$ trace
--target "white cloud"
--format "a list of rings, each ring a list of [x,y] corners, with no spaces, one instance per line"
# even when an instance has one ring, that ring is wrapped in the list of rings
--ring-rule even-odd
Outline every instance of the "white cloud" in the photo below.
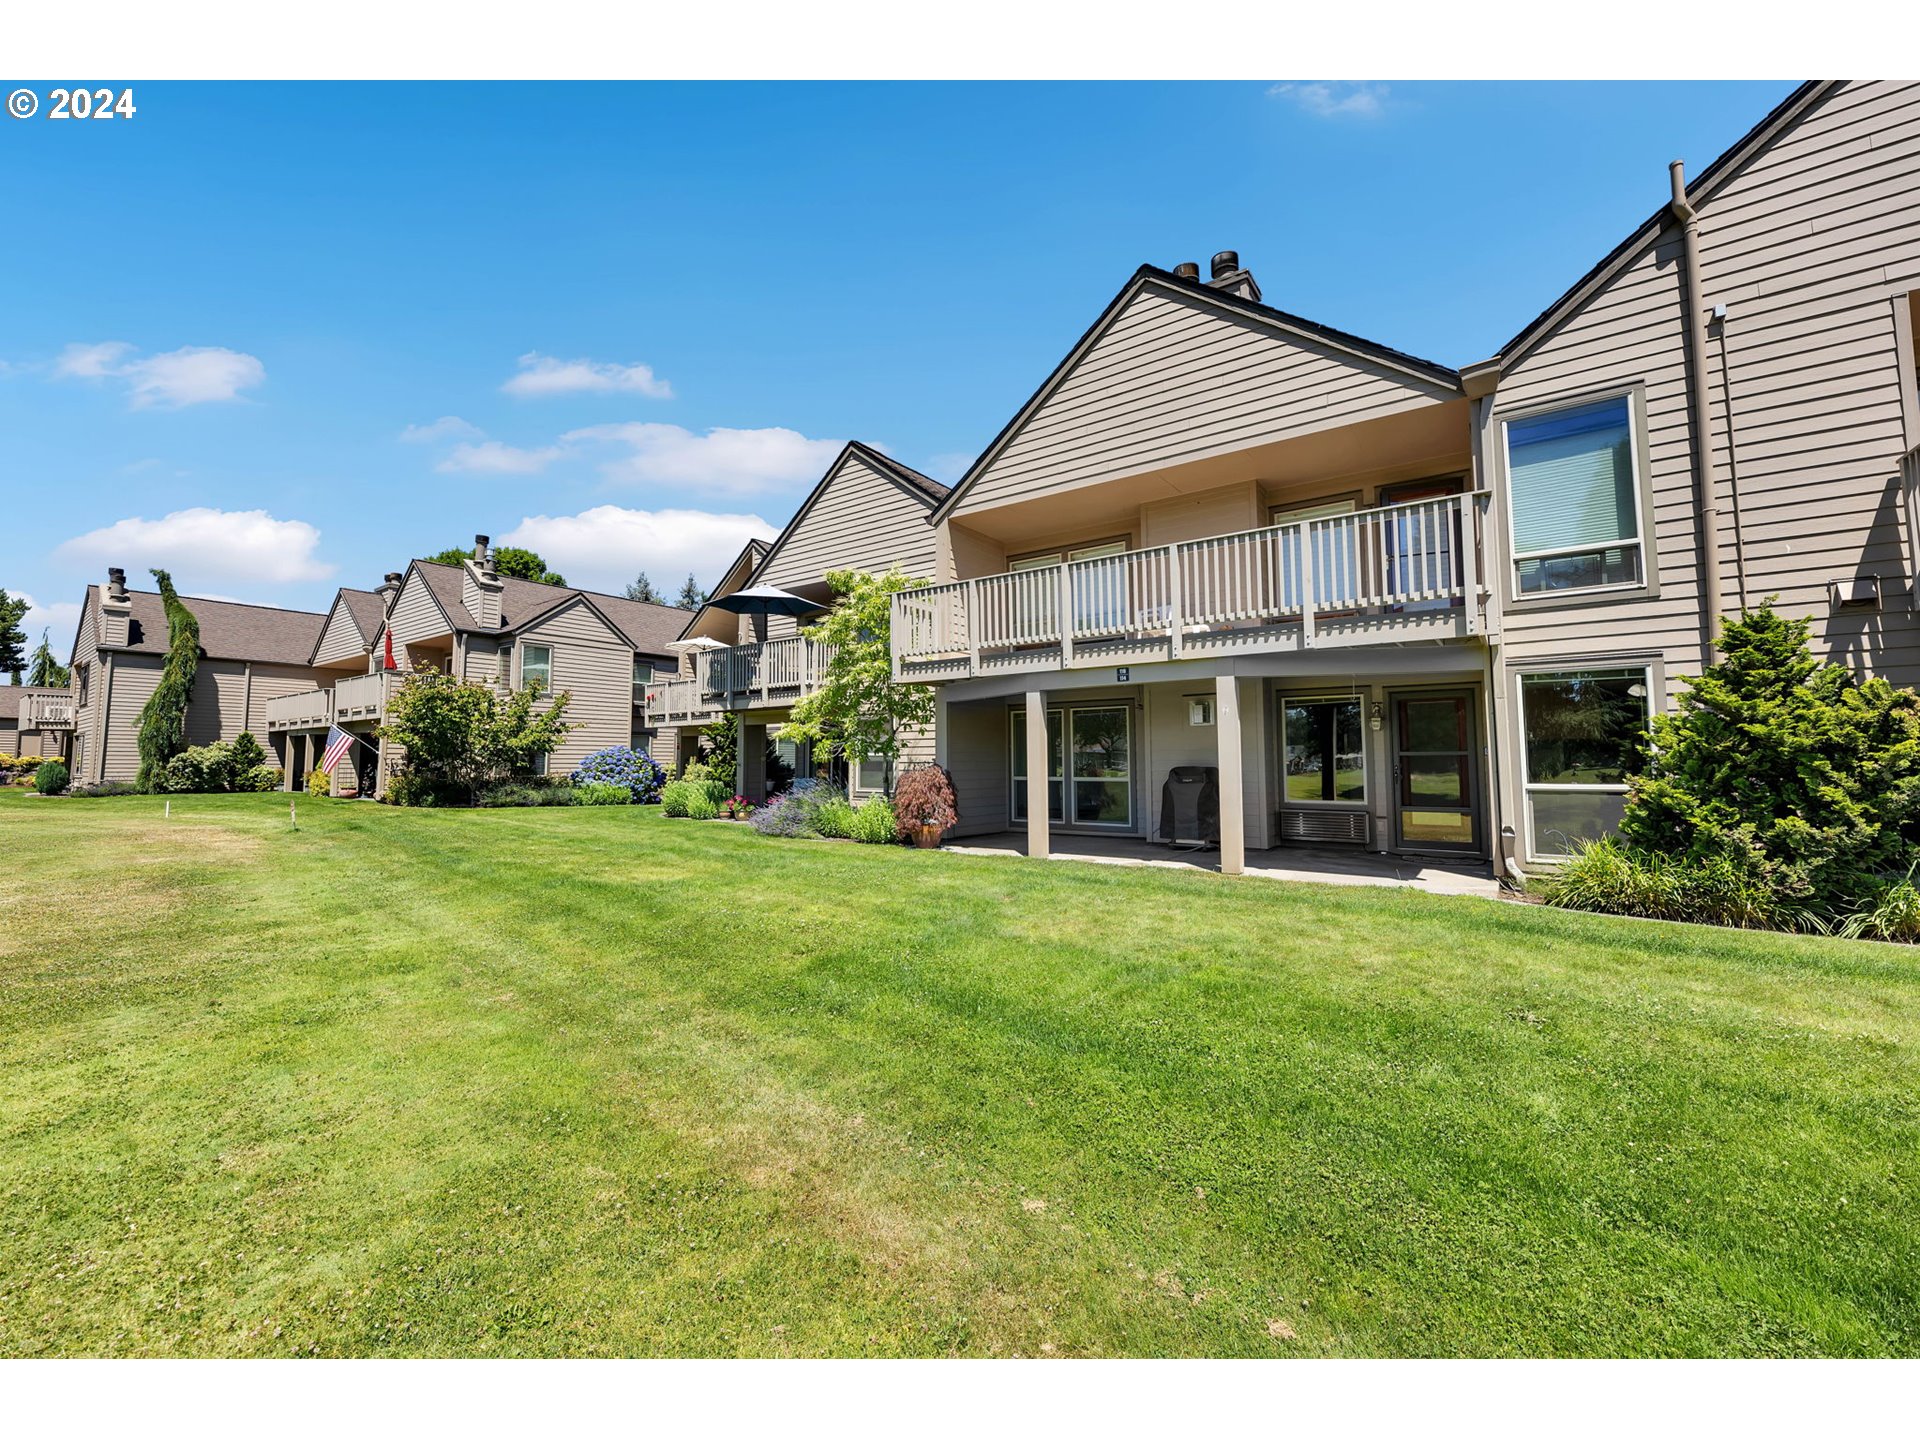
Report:
[[[480,437],[484,432],[480,428],[457,416],[446,415],[426,424],[410,424],[397,437],[404,443],[427,443],[443,439]]]
[[[229,511],[198,507],[172,512],[156,520],[129,517],[63,542],[55,551],[56,558],[94,569],[117,563],[136,573],[155,566],[170,569],[183,589],[212,579],[282,583],[325,579],[337,568],[316,558],[321,531],[304,521],[280,520],[263,510]]]
[[[1313,81],[1309,82],[1288,82],[1272,85],[1267,92],[1269,96],[1288,99],[1306,112],[1320,118],[1358,117],[1371,119],[1383,113],[1389,87],[1377,82]]]
[[[502,392],[518,396],[544,396],[557,394],[631,392],[657,399],[671,398],[673,393],[669,383],[655,375],[651,367],[644,364],[625,365],[581,359],[566,360],[531,352],[519,357],[520,371],[501,385]]]
[[[672,596],[687,573],[693,573],[703,586],[713,584],[721,567],[731,561],[752,537],[771,538],[777,529],[756,514],[727,514],[685,509],[641,510],[603,504],[573,516],[534,516],[525,518],[498,542],[533,549],[577,586],[616,593],[643,569],[660,589]]]
[[[222,347],[192,346],[135,359],[133,346],[126,342],[114,341],[91,344],[69,344],[53,365],[55,377],[94,380],[118,379],[126,383],[132,408],[179,408],[196,404],[239,399],[241,391],[260,386],[266,379],[265,367],[257,357]]]
[[[562,453],[559,447],[525,449],[511,446],[495,440],[458,444],[435,468],[444,473],[467,473],[505,475],[526,475],[540,473]]]
[[[82,606],[79,601],[65,601],[42,604],[24,592],[15,592],[15,597],[27,601],[28,609],[20,624],[27,637],[27,648],[29,655],[38,647],[42,631],[47,631],[50,646],[57,659],[64,663],[71,652],[75,631]]]
[[[668,483],[721,492],[738,493],[775,489],[818,478],[844,445],[838,439],[811,439],[789,428],[771,427],[757,429],[713,428],[700,435],[678,425],[650,422],[630,422],[589,427],[564,434],[562,444],[603,443],[621,451],[602,465],[603,476],[620,483]]]

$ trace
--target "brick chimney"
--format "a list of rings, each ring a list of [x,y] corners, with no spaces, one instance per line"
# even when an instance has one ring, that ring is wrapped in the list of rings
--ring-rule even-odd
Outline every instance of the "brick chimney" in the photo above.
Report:
[[[107,584],[100,593],[99,644],[103,646],[124,647],[129,643],[132,605],[125,581],[125,570],[120,567],[109,567]]]
[[[476,534],[473,554],[464,564],[462,600],[464,606],[478,625],[490,628],[500,625],[502,617],[502,595],[504,587],[499,577],[489,537]]]

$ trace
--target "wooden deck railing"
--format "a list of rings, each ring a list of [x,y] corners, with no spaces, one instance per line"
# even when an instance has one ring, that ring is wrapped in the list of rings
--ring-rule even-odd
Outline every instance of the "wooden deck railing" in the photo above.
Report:
[[[20,724],[21,730],[43,730],[70,729],[74,726],[76,717],[76,703],[70,695],[29,695],[24,698],[26,702]]]
[[[1057,565],[986,576],[899,593],[893,601],[891,638],[895,677],[967,675],[986,669],[1029,669],[1107,664],[1130,646],[1146,647],[1139,659],[1178,658],[1192,648],[1297,648],[1390,640],[1400,631],[1445,629],[1434,617],[1450,611],[1451,629],[1467,635],[1479,628],[1478,497],[1462,495],[1427,499]]]
[[[834,653],[834,647],[821,645],[799,636],[697,652],[692,676],[658,677],[646,690],[646,714],[650,724],[704,723],[730,711],[791,702],[815,690]]]
[[[333,717],[332,692],[325,689],[313,689],[269,698],[266,710],[268,731],[319,727],[331,724]]]
[[[396,670],[374,672],[339,681],[333,688],[334,719],[341,721],[384,717],[386,706],[395,686],[401,682],[403,672]]]

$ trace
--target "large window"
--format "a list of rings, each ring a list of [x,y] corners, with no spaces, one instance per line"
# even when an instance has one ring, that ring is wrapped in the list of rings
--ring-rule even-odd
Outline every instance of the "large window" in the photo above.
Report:
[[[1330,802],[1364,803],[1366,797],[1363,704],[1357,697],[1325,700],[1290,700],[1284,703],[1284,771],[1285,799],[1288,804]]]
[[[543,691],[551,690],[551,646],[526,644],[521,647],[520,684],[524,687],[537,683]]]
[[[1132,825],[1131,772],[1131,707],[1126,705],[1093,705],[1048,711],[1047,719],[1049,819],[1077,825],[1123,827]],[[1012,711],[1012,807],[1015,820],[1025,820],[1028,765],[1024,711]]]
[[[1519,678],[1530,852],[1536,858],[1569,856],[1578,845],[1615,832],[1623,813],[1628,777],[1636,771],[1649,720],[1649,687],[1647,670],[1637,667],[1525,674]]]
[[[1627,395],[1508,421],[1506,427],[1511,526],[1516,588],[1523,595],[1639,584],[1644,574],[1632,410]]]
[[[647,690],[651,685],[654,675],[654,667],[650,661],[636,657],[633,662],[632,676],[633,702],[637,705],[645,704]]]

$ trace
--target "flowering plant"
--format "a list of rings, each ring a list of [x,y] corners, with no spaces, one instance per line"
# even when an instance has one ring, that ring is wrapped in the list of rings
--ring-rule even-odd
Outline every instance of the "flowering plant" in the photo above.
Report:
[[[736,794],[723,803],[723,812],[730,820],[746,820],[756,807],[753,803],[743,796]]]

